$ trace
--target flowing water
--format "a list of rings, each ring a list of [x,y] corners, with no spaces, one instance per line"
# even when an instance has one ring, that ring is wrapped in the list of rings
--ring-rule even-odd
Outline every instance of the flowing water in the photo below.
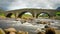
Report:
[[[6,19],[8,20],[0,20],[0,28],[7,29],[5,28],[14,27],[18,32],[20,30],[24,31],[28,31],[29,33],[30,34],[36,34],[36,32],[35,32],[37,28],[44,28],[45,25],[38,24],[34,25],[32,25],[32,24],[27,22],[23,24],[21,24],[21,21],[15,21],[15,19],[8,19],[10,20]],[[44,21],[50,21],[53,22],[51,21],[55,22],[51,24],[55,27],[58,27],[59,29],[60,25],[60,20],[56,20],[46,19],[40,19],[41,22],[41,20]],[[39,21],[39,19],[35,19],[34,22]]]

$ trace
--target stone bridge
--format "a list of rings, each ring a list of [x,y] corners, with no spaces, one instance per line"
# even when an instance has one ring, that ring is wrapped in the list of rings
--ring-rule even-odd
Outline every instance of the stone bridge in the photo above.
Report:
[[[20,9],[16,10],[6,11],[2,12],[2,14],[3,12],[6,17],[10,17],[13,13],[17,19],[20,15],[20,18],[24,13],[29,12],[31,13],[34,18],[37,18],[40,13],[44,13],[48,14],[50,18],[52,18],[56,16],[56,12],[59,12],[60,10],[56,10],[48,9]]]

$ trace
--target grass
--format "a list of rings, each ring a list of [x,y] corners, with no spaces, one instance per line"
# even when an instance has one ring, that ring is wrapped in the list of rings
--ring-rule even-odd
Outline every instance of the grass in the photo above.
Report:
[[[24,14],[24,16],[23,14],[21,18],[32,18],[32,15],[26,14]]]

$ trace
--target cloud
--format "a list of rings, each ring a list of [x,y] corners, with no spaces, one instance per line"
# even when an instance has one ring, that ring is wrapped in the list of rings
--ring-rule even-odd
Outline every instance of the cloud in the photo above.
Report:
[[[12,10],[16,9],[29,8],[36,8],[49,9],[57,9],[55,8],[60,7],[60,0],[0,0],[0,7],[4,9],[5,10]]]
[[[2,8],[7,10],[7,9],[9,6],[13,1],[11,0],[0,0],[0,8]]]

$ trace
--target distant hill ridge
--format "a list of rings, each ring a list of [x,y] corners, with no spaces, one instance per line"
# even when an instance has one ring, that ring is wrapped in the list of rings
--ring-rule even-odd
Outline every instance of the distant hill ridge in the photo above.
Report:
[[[60,10],[60,7],[59,7],[55,10]]]

